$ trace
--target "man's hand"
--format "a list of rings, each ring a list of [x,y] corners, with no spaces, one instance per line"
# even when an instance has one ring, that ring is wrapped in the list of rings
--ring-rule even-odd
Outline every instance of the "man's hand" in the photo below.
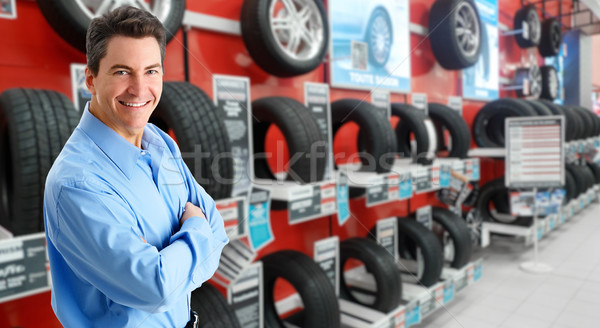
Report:
[[[200,217],[206,219],[206,217],[204,213],[200,207],[196,206],[190,202],[187,202],[185,206],[184,212],[180,220],[180,227],[184,222],[191,217],[196,217],[194,216]]]

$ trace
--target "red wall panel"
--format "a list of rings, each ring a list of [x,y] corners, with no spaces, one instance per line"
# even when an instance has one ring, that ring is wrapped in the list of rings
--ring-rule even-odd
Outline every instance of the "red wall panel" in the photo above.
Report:
[[[255,99],[271,96],[287,96],[303,102],[303,82],[326,82],[326,64],[307,74],[293,78],[278,78],[268,75],[253,62],[241,38],[237,36],[195,29],[190,29],[187,35],[188,39],[187,50],[183,45],[183,34],[180,30],[167,48],[165,63],[165,81],[185,79],[184,54],[188,56],[190,81],[212,95],[212,74],[248,76],[251,82],[251,98]],[[18,19],[12,20],[0,19],[0,30],[2,34],[2,50],[0,54],[0,91],[16,87],[41,88],[59,91],[71,97],[71,84],[69,68],[70,63],[85,63],[85,55],[74,49],[59,37],[45,21],[34,1],[17,0]],[[415,211],[418,207],[437,202],[433,193],[414,196],[410,201],[399,201],[385,205],[366,208],[364,198],[350,200],[352,216],[342,227],[334,216],[294,225],[287,224],[287,211],[272,211],[271,216],[275,241],[259,252],[259,256],[282,249],[296,249],[312,256],[313,242],[333,234],[343,239],[355,236],[365,236],[378,219],[394,216],[405,216]],[[427,93],[429,101],[446,103],[449,96],[460,96],[462,91],[460,71],[446,71],[435,61],[428,38],[411,33],[410,43],[411,51],[412,92]],[[58,326],[49,305],[49,292],[40,295],[0,305],[1,316],[0,326],[35,326],[27,322],[30,308],[35,308],[40,317],[48,318],[44,326],[51,327]],[[214,0],[192,1],[187,0],[188,10],[238,21],[243,0]],[[529,58],[528,51],[520,49],[512,36],[500,36],[500,77],[512,78],[512,71],[521,64],[522,57]],[[435,0],[410,0],[410,22],[427,27],[429,9]],[[343,130],[335,141],[335,150],[348,153],[356,151],[355,144],[357,130],[355,126]],[[512,28],[512,17],[522,4],[520,0],[499,0],[500,13],[499,18],[500,23]],[[503,161],[484,159],[481,164],[482,183],[503,174]],[[370,101],[370,94],[366,91],[331,89],[331,101],[346,98],[356,98]],[[463,115],[470,127],[477,112],[486,102],[465,100]],[[410,102],[410,94],[391,94],[392,102]],[[502,91],[501,96],[514,96],[513,92]],[[281,137],[273,136],[268,142],[273,143]],[[557,11],[556,7],[549,7],[548,12]],[[538,51],[532,50],[536,57]]]

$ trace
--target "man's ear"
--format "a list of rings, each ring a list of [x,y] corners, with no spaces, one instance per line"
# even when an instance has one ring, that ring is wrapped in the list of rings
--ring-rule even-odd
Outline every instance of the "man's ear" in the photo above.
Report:
[[[93,74],[92,73],[90,69],[86,65],[85,72],[85,82],[87,87],[91,94],[95,96],[96,92],[94,83],[95,83]]]

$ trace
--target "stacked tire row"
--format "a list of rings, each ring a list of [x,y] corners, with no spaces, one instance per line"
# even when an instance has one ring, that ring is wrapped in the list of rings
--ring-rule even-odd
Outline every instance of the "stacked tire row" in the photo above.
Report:
[[[585,108],[578,106],[566,106],[558,105],[546,100],[525,100],[506,98],[487,103],[476,115],[473,126],[473,136],[479,147],[504,147],[504,122],[507,117],[545,116],[556,115],[564,117],[565,123],[564,133],[566,142],[577,141],[600,136],[600,118]],[[510,215],[509,196],[509,190],[505,187],[504,178],[498,178],[487,183],[480,189],[476,205],[476,209],[483,221],[497,222],[525,226],[531,226],[533,217],[514,216]],[[566,193],[563,205],[578,197],[596,184],[600,183],[600,168],[596,163],[584,160],[565,163],[565,189]]]
[[[554,115],[563,116],[565,120],[565,141],[570,141],[581,140],[596,136],[600,134],[600,118],[585,108],[578,106],[566,106],[558,105],[546,100],[525,100],[509,98],[503,98],[491,102],[482,107],[475,117],[472,129],[473,138],[478,146],[484,148],[501,148],[505,146],[505,138],[504,133],[506,117],[518,117],[547,116]]]

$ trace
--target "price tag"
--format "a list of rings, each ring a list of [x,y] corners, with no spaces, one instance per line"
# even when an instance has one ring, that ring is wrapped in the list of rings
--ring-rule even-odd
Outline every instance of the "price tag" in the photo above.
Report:
[[[382,90],[375,90],[371,92],[371,102],[380,112],[388,121],[391,116],[391,109],[390,92]]]
[[[226,232],[229,238],[232,239],[240,238],[247,235],[247,228],[246,224],[247,210],[246,197],[235,197],[237,198],[224,199],[215,201],[217,209],[223,218]]]
[[[288,203],[289,221],[290,224],[295,224],[327,216],[336,213],[336,185],[333,183],[323,183],[325,184],[299,186],[297,189],[290,194],[290,198]]]
[[[445,305],[447,304],[454,299],[455,291],[455,286],[454,281],[450,280],[448,280],[444,282],[443,299],[443,304]]]
[[[410,173],[404,173],[399,176],[400,183],[399,190],[399,199],[402,200],[408,199],[412,197],[413,189],[412,191],[413,182],[412,177]]]
[[[462,112],[463,108],[462,98],[457,96],[450,96],[448,99],[448,106],[454,110],[457,111],[460,116],[462,116]]]
[[[421,304],[421,317],[424,318],[438,308],[443,304],[444,292],[444,285],[440,283],[429,289],[431,297],[425,302]]]
[[[416,108],[421,110],[424,112],[427,117],[428,115],[428,107],[427,94],[421,93],[413,93],[412,96],[412,105]]]
[[[412,169],[414,188],[414,192],[418,194],[418,193],[422,193],[427,192],[432,190],[432,185],[431,166],[413,166]]]
[[[416,214],[416,220],[423,225],[429,230],[433,229],[432,228],[432,221],[431,206],[428,205],[417,209]]]
[[[390,319],[390,323],[389,327],[392,328],[405,328],[406,326],[406,314],[405,307],[400,307],[395,310],[395,311]]]
[[[242,273],[240,277],[228,290],[228,300],[234,313],[238,320],[241,327],[263,327],[264,318],[263,317],[263,307],[262,262],[255,262]]]
[[[397,220],[396,216],[391,218],[383,219],[377,221],[376,226],[376,234],[377,242],[391,255],[395,258],[398,258],[398,241],[397,224]]]
[[[451,181],[451,166],[446,164],[442,164],[440,167],[440,173],[439,182],[440,188],[446,188],[450,187]]]
[[[323,270],[333,285],[337,296],[339,296],[339,241],[337,236],[332,237],[315,242],[314,249],[314,260]]]
[[[476,282],[480,280],[482,276],[482,259],[478,260],[474,263],[474,267],[473,282]]]
[[[367,195],[366,206],[369,207],[376,205],[393,201],[396,201],[399,197],[399,189],[400,183],[399,174],[388,174],[390,175],[378,176],[374,177],[372,182],[368,188],[367,186]]]
[[[421,322],[421,314],[420,301],[416,299],[405,305],[406,316],[406,320],[405,323],[407,327],[409,327],[413,325],[418,324]]]

